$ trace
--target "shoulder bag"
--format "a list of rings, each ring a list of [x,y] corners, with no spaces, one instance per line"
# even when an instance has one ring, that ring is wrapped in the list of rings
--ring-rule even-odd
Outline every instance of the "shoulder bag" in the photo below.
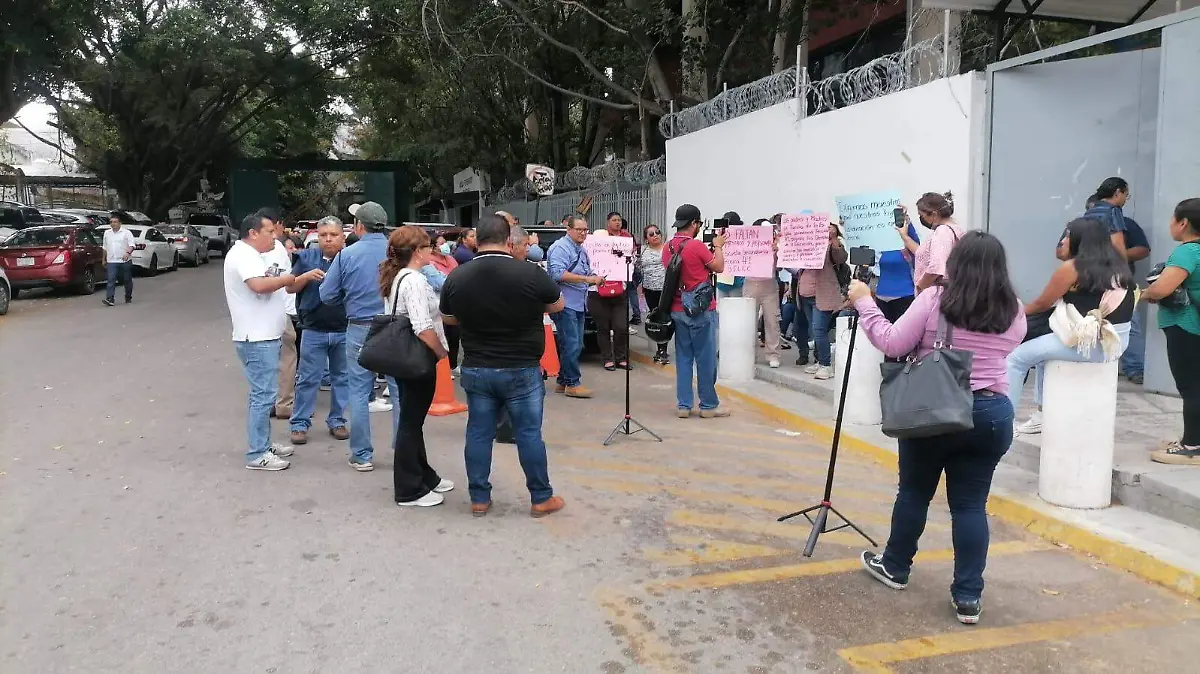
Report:
[[[415,335],[411,322],[407,316],[397,314],[399,289],[412,270],[404,270],[402,279],[396,284],[392,299],[392,313],[374,316],[357,361],[364,369],[401,380],[423,379],[433,376],[436,370],[437,359],[433,351]]]
[[[910,357],[901,363],[885,362],[881,364],[882,380],[880,391],[882,418],[882,432],[887,436],[900,439],[919,439],[971,430],[973,426],[974,397],[970,382],[974,352],[952,349],[952,328],[939,310],[937,335],[932,352],[921,358]]]

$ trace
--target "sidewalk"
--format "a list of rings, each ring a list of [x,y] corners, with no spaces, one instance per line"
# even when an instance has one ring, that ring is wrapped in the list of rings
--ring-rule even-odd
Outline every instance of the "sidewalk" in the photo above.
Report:
[[[1195,597],[1200,597],[1200,472],[1193,468],[1151,464],[1147,450],[1181,431],[1180,400],[1140,392],[1140,387],[1124,383],[1119,396],[1117,452],[1114,474],[1114,506],[1101,510],[1072,510],[1049,505],[1037,497],[1038,436],[1020,438],[997,471],[988,510],[995,516],[1016,523],[1041,536],[1092,555],[1105,562]],[[831,437],[835,408],[833,380],[817,381],[794,364],[796,349],[783,352],[784,367],[772,371],[761,358],[754,381],[741,383],[720,382],[721,395],[731,395],[748,403],[768,417],[819,437]],[[854,453],[865,454],[888,466],[895,466],[895,441],[881,434],[878,426],[846,425],[843,429],[842,447]],[[631,349],[639,362],[649,363],[653,344],[641,334],[630,338]],[[1021,409],[1019,419],[1028,415],[1028,409]],[[1032,391],[1024,397],[1032,401]]]

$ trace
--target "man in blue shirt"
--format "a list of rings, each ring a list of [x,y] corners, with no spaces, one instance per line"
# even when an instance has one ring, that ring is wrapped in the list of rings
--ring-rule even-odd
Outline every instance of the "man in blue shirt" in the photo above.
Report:
[[[604,278],[592,274],[588,253],[582,246],[589,233],[588,222],[581,216],[572,216],[567,222],[567,235],[554,242],[547,253],[549,275],[558,284],[565,302],[565,308],[560,312],[550,315],[556,327],[556,342],[560,363],[560,372],[557,379],[556,392],[575,398],[591,398],[592,392],[581,385],[579,358],[582,351],[588,287],[601,284]]]
[[[1128,244],[1125,233],[1127,229],[1126,222],[1122,210],[1129,198],[1129,185],[1125,179],[1118,177],[1111,177],[1103,181],[1093,197],[1094,202],[1089,201],[1087,209],[1082,217],[1099,221],[1108,227],[1114,248],[1124,257],[1128,258],[1127,249]]]
[[[383,313],[384,303],[379,287],[379,265],[386,259],[387,237],[384,232],[388,217],[383,207],[375,202],[365,202],[356,209],[354,233],[359,240],[338,253],[331,263],[319,288],[320,300],[326,304],[340,304],[344,307],[348,323],[345,337],[350,418],[350,466],[361,472],[373,471],[373,449],[368,404],[374,385],[374,374],[358,365],[358,357],[369,330],[373,317]],[[386,382],[393,400],[393,446],[399,422],[400,395],[397,382],[389,377]]]
[[[345,346],[347,323],[345,308],[340,304],[324,304],[320,297],[320,287],[336,256],[346,245],[341,220],[330,215],[317,223],[318,246],[300,251],[291,271],[298,279],[288,287],[288,291],[296,295],[296,306],[303,337],[300,343],[299,364],[293,412],[290,420],[291,440],[294,445],[306,444],[322,376],[328,371],[331,391],[329,415],[326,420],[330,434],[337,440],[350,438],[344,413],[347,397],[346,350]]]

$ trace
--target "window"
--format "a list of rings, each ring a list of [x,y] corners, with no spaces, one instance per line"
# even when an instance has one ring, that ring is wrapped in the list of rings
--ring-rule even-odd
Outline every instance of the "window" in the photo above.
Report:
[[[76,232],[77,242],[81,245],[100,245],[92,231],[81,229]]]
[[[147,240],[157,242],[166,242],[166,238],[158,230],[154,229],[148,229],[146,236]]]
[[[60,246],[68,244],[72,230],[65,228],[36,228],[22,230],[16,233],[2,244],[5,248],[16,247]]]

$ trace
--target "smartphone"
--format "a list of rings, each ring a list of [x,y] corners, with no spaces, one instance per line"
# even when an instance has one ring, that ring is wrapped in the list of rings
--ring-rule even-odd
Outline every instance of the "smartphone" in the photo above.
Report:
[[[902,228],[905,223],[905,212],[903,208],[895,208],[893,211],[894,223],[896,228]]]
[[[713,228],[719,230],[723,230],[729,226],[729,221],[724,218],[718,218],[713,220]]]

